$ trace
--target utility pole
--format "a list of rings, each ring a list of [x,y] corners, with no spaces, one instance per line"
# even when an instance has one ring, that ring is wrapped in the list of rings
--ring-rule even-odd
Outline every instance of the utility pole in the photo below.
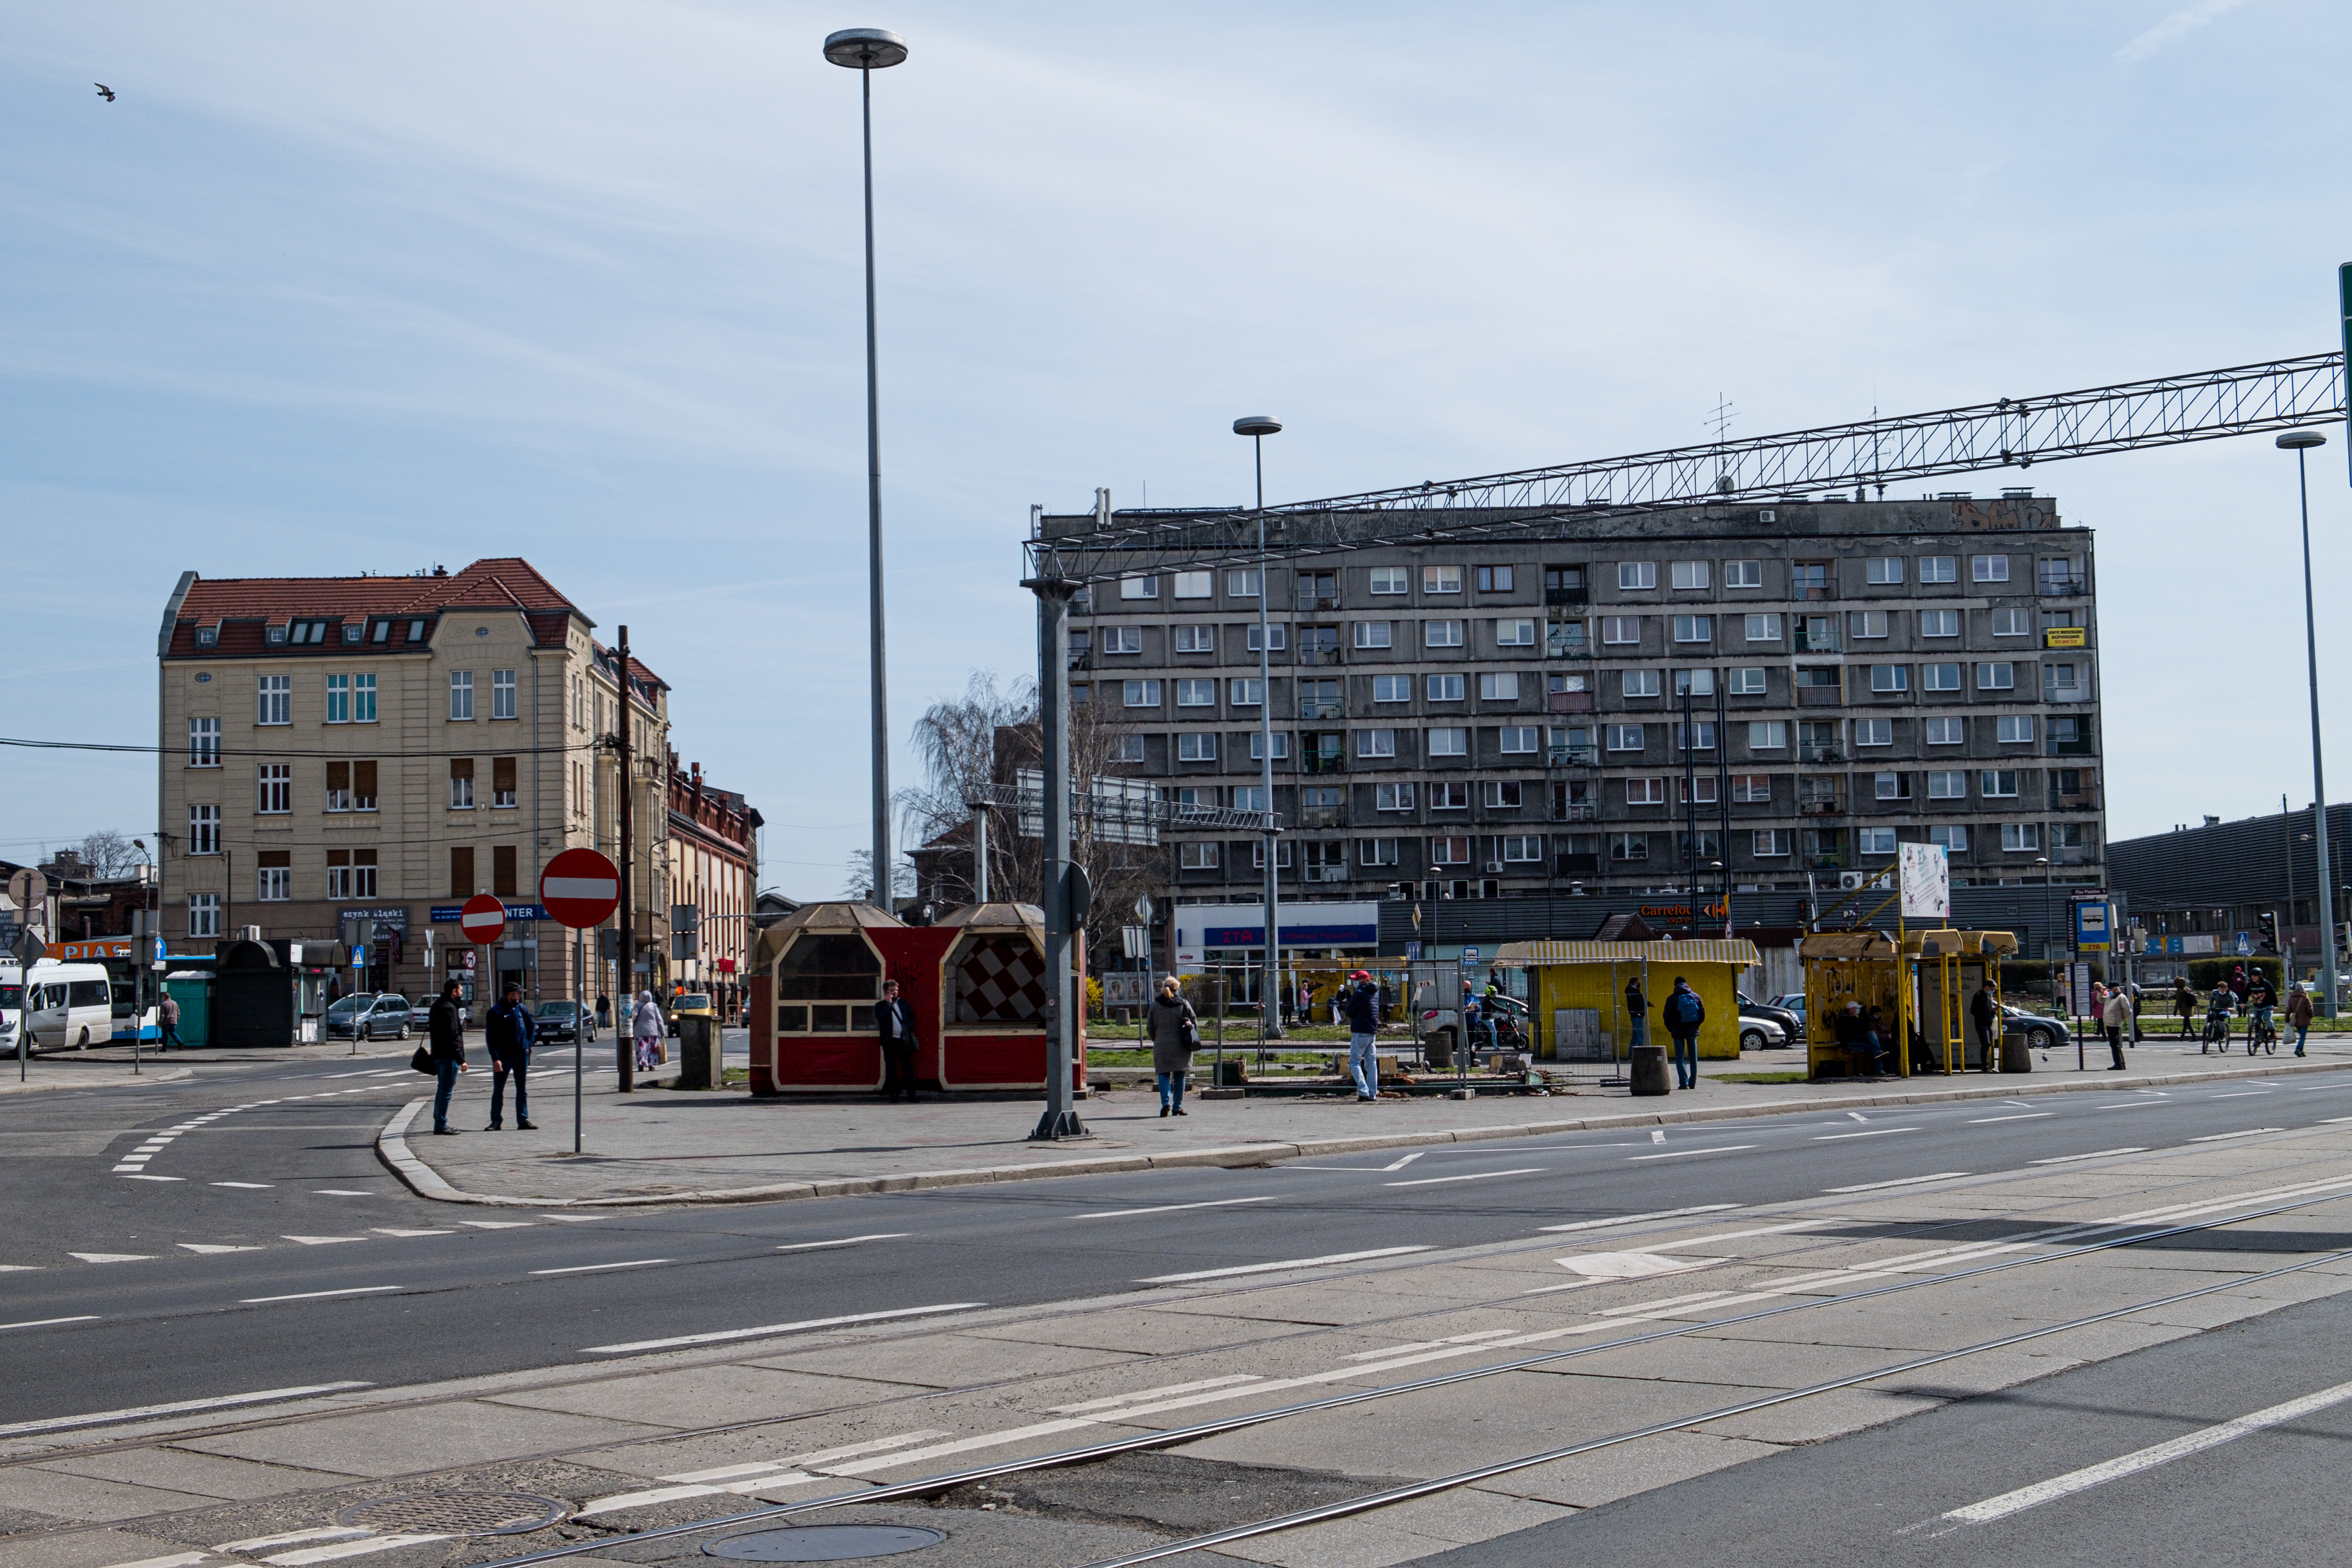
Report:
[[[634,925],[633,795],[631,742],[633,679],[631,674],[628,626],[621,625],[617,647],[619,700],[616,743],[619,764],[620,930],[618,949],[619,982],[625,1001],[616,998],[615,1032],[617,1089],[623,1093],[633,1092],[634,966]]]

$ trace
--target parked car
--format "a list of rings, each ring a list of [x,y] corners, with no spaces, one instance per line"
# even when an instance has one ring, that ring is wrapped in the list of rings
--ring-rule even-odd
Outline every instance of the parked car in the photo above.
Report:
[[[1792,1039],[1780,1024],[1769,1017],[1749,1015],[1743,1007],[1739,1022],[1740,1047],[1743,1051],[1784,1048],[1790,1045]]]
[[[382,1037],[408,1039],[415,1026],[409,1000],[399,994],[359,994],[342,997],[329,1006],[325,1028],[329,1038],[344,1037],[371,1040]]]
[[[579,1003],[568,1000],[542,1000],[533,1010],[536,1039],[540,1042],[577,1042],[581,1024],[584,1020],[586,1040],[593,1042],[598,1037],[597,1023],[593,1009],[583,1009]]]
[[[0,966],[0,1009],[6,1013],[9,1029],[8,1049],[16,1049],[15,1026],[25,1018],[25,1005],[29,1004],[29,1049],[85,1048],[94,1042],[103,1046],[112,1039],[113,1024],[111,993],[106,971],[100,963],[37,962],[31,970],[29,998],[20,989],[22,971],[18,965]]]
[[[2048,1050],[2063,1042],[2067,1036],[2063,1021],[2038,1015],[2022,1008],[2003,1004],[2003,1037],[2022,1036],[2029,1047]]]
[[[1796,1044],[1804,1038],[1804,1022],[1801,1012],[1772,1002],[1754,1002],[1743,996],[1739,1002],[1739,1011],[1743,1024],[1751,1019],[1769,1022],[1779,1028],[1782,1037],[1775,1045],[1785,1046]],[[1770,1048],[1748,1046],[1743,1034],[1743,1048]]]

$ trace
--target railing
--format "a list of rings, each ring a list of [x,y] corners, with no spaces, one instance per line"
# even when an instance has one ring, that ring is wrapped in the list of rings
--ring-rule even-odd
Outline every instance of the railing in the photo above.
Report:
[[[1813,870],[1839,870],[1844,868],[1844,857],[1835,854],[1801,856],[1803,868]]]
[[[2046,754],[2053,756],[2075,756],[2091,754],[2093,749],[2088,738],[2060,739],[2056,738],[2045,738]]]
[[[1805,602],[1824,602],[1834,601],[1838,596],[1834,584],[1799,583],[1792,584],[1791,598]]]
[[[1808,817],[1843,816],[1846,809],[1844,801],[1834,797],[1825,799],[1805,800],[1799,803],[1799,814]]]
[[[1547,606],[1564,606],[1581,605],[1590,603],[1590,587],[1576,587],[1558,588],[1545,589],[1544,602]]]
[[[1597,766],[1599,763],[1599,748],[1594,746],[1555,745],[1548,748],[1548,763],[1551,766]]]
[[[1799,749],[1799,761],[1808,763],[1840,763],[1844,760],[1837,747],[1819,745],[1801,745]]]
[[[1299,705],[1299,719],[1307,721],[1336,721],[1345,718],[1345,702],[1336,700],[1315,699],[1302,701]]]
[[[1297,649],[1297,661],[1300,666],[1316,667],[1336,667],[1342,663],[1341,649],[1337,646],[1322,647],[1302,646]]]
[[[1336,754],[1303,753],[1298,760],[1298,772],[1307,774],[1337,774],[1343,772],[1344,756]]]
[[[1315,613],[1336,612],[1340,608],[1339,597],[1335,594],[1326,595],[1302,591],[1296,594],[1295,609],[1301,613]]]
[[[1798,706],[1816,708],[1843,706],[1843,689],[1833,686],[1801,686],[1794,689]]]
[[[2043,596],[2076,597],[2084,595],[2088,593],[2086,578],[2078,576],[2045,576],[2039,579],[2039,593]]]
[[[1546,657],[1553,658],[1588,658],[1591,657],[1591,649],[1581,623],[1571,626],[1549,626],[1547,631]]]
[[[1347,825],[1347,809],[1341,806],[1318,805],[1300,807],[1297,814],[1298,826],[1303,828],[1318,828],[1328,829],[1342,827]]]
[[[1839,636],[1834,628],[1817,637],[1809,636],[1803,625],[1802,617],[1796,617],[1797,624],[1793,629],[1793,645],[1795,651],[1801,653],[1837,653],[1842,651]]]
[[[1597,820],[1598,809],[1597,803],[1588,801],[1553,802],[1550,810],[1550,821],[1586,822]]]
[[[1078,649],[1071,652],[1068,658],[1068,668],[1073,670],[1090,670],[1096,667],[1094,654],[1090,649]]]
[[[1547,710],[1555,713],[1589,713],[1594,711],[1594,696],[1591,691],[1559,691],[1547,693]]]

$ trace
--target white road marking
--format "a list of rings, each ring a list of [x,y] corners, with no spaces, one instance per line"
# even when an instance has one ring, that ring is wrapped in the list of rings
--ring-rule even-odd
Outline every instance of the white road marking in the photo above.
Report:
[[[2033,1165],[2052,1165],[2138,1152],[2148,1152],[2145,1147],[2124,1147],[2085,1153],[2034,1160],[2029,1163]]]
[[[2100,1463],[1945,1513],[1942,1518],[1958,1523],[1982,1524],[2212,1448],[2252,1434],[2352,1400],[2352,1383],[2345,1383]]]
[[[1834,1141],[1882,1135],[1916,1131],[1919,1127],[1916,1126],[1874,1129],[1868,1131],[1823,1135],[1817,1135],[1813,1141]]]
[[[1738,1208],[1743,1205],[1727,1203],[1695,1206],[1672,1210],[1580,1222],[1540,1227],[1541,1233],[1561,1233],[1596,1229]]]
[[[963,1302],[863,1313],[616,1344],[584,1347],[582,1353],[624,1353],[748,1339],[819,1329],[972,1310],[982,1307],[986,1303]]]
[[[875,1240],[904,1238],[913,1233],[877,1233],[828,1240],[779,1246],[776,1250],[786,1252],[829,1248],[850,1246]]]
[[[425,1533],[395,1533],[347,1542],[338,1544],[297,1550],[267,1557],[260,1561],[278,1568],[307,1568],[307,1565],[370,1554],[412,1545],[439,1542],[452,1538],[445,1534]]]
[[[924,1462],[975,1449],[1064,1433],[1100,1424],[1088,1418],[1067,1418],[990,1433],[908,1450],[824,1467],[826,1474],[849,1477],[905,1464]]]
[[[247,1299],[241,1299],[240,1304],[258,1304],[399,1291],[406,1288],[395,1285],[392,1286],[344,1289]]]
[[[343,1243],[362,1242],[368,1238],[364,1237],[312,1236],[287,1234],[282,1237],[308,1246],[327,1245]]]
[[[2285,1129],[2274,1127],[2263,1127],[2221,1134],[2208,1135],[2191,1138],[2188,1142],[2193,1143],[2199,1142],[2225,1141],[2250,1136],[2282,1131]]]
[[[652,1258],[529,1271],[533,1277],[574,1274],[583,1272],[601,1271],[669,1264],[675,1260],[666,1258]]]
[[[1633,1156],[1628,1158],[1635,1162],[1748,1150],[1757,1146],[1751,1145],[1732,1145],[1673,1151]]]
[[[516,1228],[530,1228],[534,1222],[513,1221],[460,1220],[459,1225],[478,1228],[491,1229]]]
[[[68,1255],[87,1263],[100,1264],[139,1260],[149,1260],[152,1255],[135,1255],[103,1253],[71,1252]]]
[[[1650,1140],[1654,1144],[1663,1144],[1665,1141],[1664,1131],[1661,1129],[1652,1129],[1650,1132]]]
[[[2214,1100],[2248,1097],[2273,1092],[2268,1089],[2255,1089],[2216,1094],[2208,1097]]]
[[[2093,1109],[2100,1110],[2111,1110],[2120,1109],[2133,1109],[2147,1108],[2164,1103],[2162,1100],[2155,1099],[2133,1100],[2098,1106]]]
[[[1305,1268],[1320,1267],[1424,1252],[1435,1249],[1429,1246],[1407,1246],[1181,1273],[1138,1279],[1137,1283],[1179,1283]]]
[[[536,1216],[541,1219],[571,1223],[584,1223],[614,1217],[610,1215],[601,1214],[571,1215],[567,1214],[543,1214]]]
[[[1679,1239],[1662,1239],[1650,1244],[1650,1250],[1662,1252],[1766,1235],[1774,1235],[1817,1228],[1838,1222],[1833,1216],[1806,1218],[1763,1226]]]
[[[4,1331],[94,1321],[99,1321],[98,1315],[81,1315],[0,1324],[0,1331]]]
[[[310,1542],[358,1539],[372,1536],[376,1532],[370,1527],[322,1527],[223,1543],[219,1551],[247,1553]]]
[[[373,1384],[362,1381],[345,1381],[311,1385],[301,1385],[245,1394],[178,1402],[0,1426],[0,1437],[64,1430],[168,1415],[235,1407],[364,1388]]]
[[[1543,1173],[1544,1168],[1519,1168],[1510,1170],[1392,1182],[1383,1184],[1391,1188],[1410,1187],[1489,1179],[1531,1173]]]
[[[2320,1124],[2335,1124],[2346,1122],[2352,1122],[2352,1117],[2324,1119]]]
[[[441,1236],[456,1234],[455,1230],[444,1229],[413,1229],[384,1227],[372,1227],[373,1233],[404,1238]]]
[[[1958,1178],[1971,1173],[1965,1172],[1951,1172],[1824,1189],[1825,1194],[1843,1194],[1874,1191]]]
[[[220,1181],[208,1184],[218,1187],[254,1190],[267,1190],[272,1187],[273,1184],[260,1184],[246,1182]]]
[[[1074,1415],[1108,1409],[1112,1406],[1133,1404],[1148,1399],[1187,1394],[1200,1390],[1265,1381],[1259,1374],[1234,1374],[1151,1388],[1127,1394],[1108,1396],[1063,1406],[1049,1407],[1049,1414]],[[1374,1356],[1384,1356],[1391,1352],[1368,1352]]]
[[[377,1194],[368,1191],[336,1189],[313,1189],[315,1195],[338,1195],[368,1196]]]
[[[1867,1118],[1862,1113],[1858,1111],[1849,1110],[1846,1114],[1852,1120],[1858,1121],[1866,1121]]]
[[[256,1246],[236,1246],[233,1245],[178,1243],[180,1247],[200,1255],[214,1255],[263,1249]]]
[[[1415,1151],[1380,1169],[1385,1172],[1392,1172],[1402,1169],[1424,1156],[1426,1151]]]
[[[2022,1113],[1976,1119],[1970,1119],[1968,1124],[1973,1125],[2018,1120],[2035,1119],[2052,1116],[2056,1112],[2047,1111],[2036,1111]]]
[[[1265,1194],[1252,1197],[1108,1211],[1095,1211],[1068,1216],[1074,1219],[1092,1219],[1131,1216],[1187,1210],[1229,1206],[1275,1201],[1276,1194]]]
[[[1594,1315],[1601,1317],[1621,1317],[1643,1313],[1662,1312],[1669,1309],[1685,1308],[1697,1303],[1720,1300],[1733,1293],[1726,1290],[1714,1290],[1668,1298],[1631,1306],[1601,1310]]]
[[[1522,1294],[1552,1293],[1605,1284],[1619,1283],[1666,1274],[1693,1271],[1725,1261],[1721,1258],[1682,1259],[1647,1252],[1607,1252],[1555,1259],[1558,1264],[1580,1277],[1566,1284],[1538,1288]]]
[[[152,1182],[167,1183],[185,1181],[184,1178],[141,1173],[135,1171],[125,1173],[122,1168],[118,1167],[116,1173],[126,1173],[126,1179],[148,1180]]]
[[[110,1568],[192,1568],[195,1565],[210,1561],[210,1553],[199,1551],[155,1557],[110,1565]]]

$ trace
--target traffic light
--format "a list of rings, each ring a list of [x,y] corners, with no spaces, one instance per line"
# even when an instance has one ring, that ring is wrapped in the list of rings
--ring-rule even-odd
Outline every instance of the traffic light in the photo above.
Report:
[[[2275,953],[2279,952],[2277,916],[2273,910],[2258,911],[2258,950],[2263,953]]]

